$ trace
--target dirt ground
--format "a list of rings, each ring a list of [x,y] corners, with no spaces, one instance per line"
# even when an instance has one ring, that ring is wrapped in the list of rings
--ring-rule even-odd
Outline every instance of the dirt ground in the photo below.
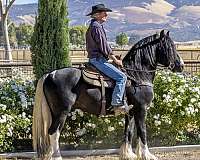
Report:
[[[185,151],[183,152],[176,152],[160,153],[155,153],[156,157],[157,155],[158,160],[200,160],[200,151]],[[77,157],[65,158],[62,160],[119,160],[119,156],[117,155],[112,155],[110,156],[95,156],[81,157]]]
[[[155,153],[155,154],[158,159],[159,160],[200,160],[200,150],[198,151],[190,151],[174,152],[169,152],[163,153],[165,152],[159,153]],[[77,157],[63,157],[63,160],[119,160],[119,155],[103,155],[101,156],[93,156]],[[9,159],[1,158],[0,156],[0,160],[31,160],[30,158],[13,158]],[[35,159],[31,159],[33,160]]]

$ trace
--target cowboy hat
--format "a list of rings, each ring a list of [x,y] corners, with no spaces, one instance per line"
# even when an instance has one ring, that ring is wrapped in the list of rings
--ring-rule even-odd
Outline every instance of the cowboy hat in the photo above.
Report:
[[[103,12],[103,11],[108,12],[112,12],[112,10],[107,8],[106,8],[104,4],[96,4],[98,5],[92,6],[92,12],[86,15],[87,16],[89,16],[99,12]]]

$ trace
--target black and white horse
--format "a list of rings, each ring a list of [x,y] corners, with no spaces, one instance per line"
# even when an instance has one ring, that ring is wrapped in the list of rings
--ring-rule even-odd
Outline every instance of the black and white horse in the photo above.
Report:
[[[153,82],[158,64],[168,68],[173,71],[180,72],[183,70],[183,61],[176,51],[175,46],[169,35],[169,31],[166,35],[162,30],[160,35],[156,34],[152,35],[141,40],[135,45],[130,50],[123,60],[124,69],[126,70],[127,75],[131,81],[131,86],[126,89],[126,93],[128,104],[134,106],[125,117],[125,123],[124,142],[120,149],[120,159],[128,159],[132,160],[136,159],[147,160],[154,160],[158,159],[154,155],[150,153],[147,145],[147,141],[145,120],[147,111],[147,107],[152,101],[154,93],[153,90]],[[43,77],[39,79],[37,86],[35,98],[35,104],[33,114],[33,146],[40,159],[62,159],[59,148],[59,137],[67,116],[70,111],[75,108],[79,108],[86,112],[97,115],[100,113],[101,105],[101,88],[89,85],[82,78],[81,69],[75,68],[63,68],[44,75]],[[137,131],[137,140],[138,144],[136,148],[136,153],[133,152],[132,147],[132,140],[135,127]],[[107,104],[107,108],[111,100],[112,89],[106,89]]]

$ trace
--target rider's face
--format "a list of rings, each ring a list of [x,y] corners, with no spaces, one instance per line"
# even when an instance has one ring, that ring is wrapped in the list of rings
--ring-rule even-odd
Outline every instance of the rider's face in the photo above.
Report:
[[[99,12],[97,19],[98,17],[98,21],[102,22],[102,23],[106,21],[108,16],[107,12],[103,11],[104,12]]]

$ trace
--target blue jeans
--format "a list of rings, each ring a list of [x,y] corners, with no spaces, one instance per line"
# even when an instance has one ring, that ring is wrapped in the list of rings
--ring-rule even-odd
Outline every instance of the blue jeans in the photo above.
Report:
[[[127,76],[120,70],[116,67],[110,63],[103,57],[99,58],[95,58],[89,59],[89,62],[96,67],[96,68],[107,76],[115,80],[116,84],[114,90],[113,89],[112,100],[111,105],[119,105],[123,104],[122,99],[123,101],[123,96],[125,89],[126,82],[127,80]]]

